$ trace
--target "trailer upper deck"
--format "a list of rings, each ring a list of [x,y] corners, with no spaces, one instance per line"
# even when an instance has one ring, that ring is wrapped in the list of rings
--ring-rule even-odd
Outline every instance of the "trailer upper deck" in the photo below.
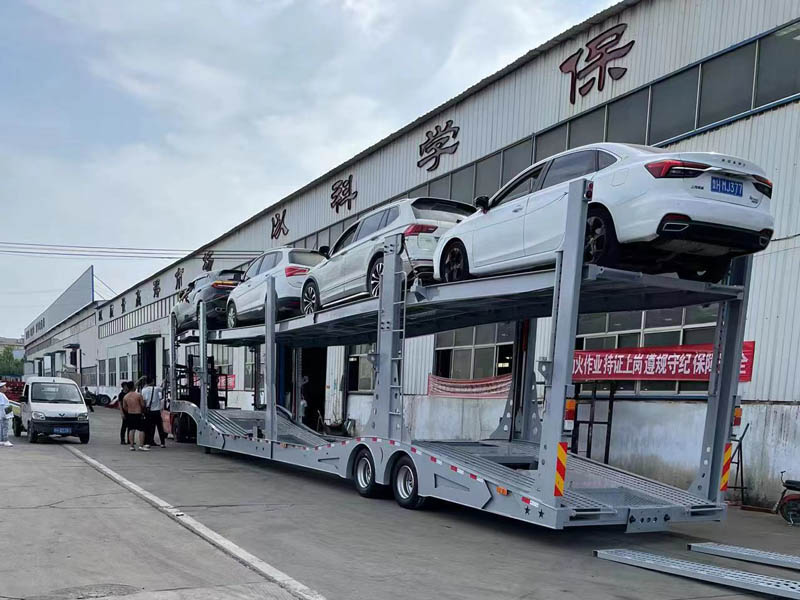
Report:
[[[405,337],[413,337],[480,324],[551,316],[557,272],[553,269],[474,279],[453,284],[414,285],[408,293],[405,318]],[[741,298],[743,287],[683,280],[670,276],[639,273],[590,265],[583,268],[579,313],[590,313],[654,309],[721,302]],[[316,313],[277,322],[275,326],[276,342],[295,347],[341,345],[371,342],[376,339],[379,298],[371,298],[336,306]],[[230,329],[211,330],[208,334],[208,343],[235,346],[251,346],[265,343],[263,324]],[[188,332],[179,338],[180,342],[193,343],[198,339],[196,332]]]

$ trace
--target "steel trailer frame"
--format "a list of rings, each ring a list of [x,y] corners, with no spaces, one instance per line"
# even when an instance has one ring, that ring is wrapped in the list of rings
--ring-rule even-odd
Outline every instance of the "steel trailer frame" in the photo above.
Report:
[[[265,343],[263,369],[265,411],[208,410],[205,359],[208,344],[200,343],[201,406],[181,401],[172,402],[172,411],[188,413],[197,423],[197,444],[204,447],[261,457],[352,478],[355,458],[366,447],[374,463],[374,481],[379,484],[392,484],[393,468],[401,456],[409,456],[415,468],[419,496],[437,498],[551,528],[587,525],[624,525],[629,532],[663,530],[675,522],[721,520],[725,515],[723,472],[726,443],[731,439],[751,258],[736,259],[727,284],[711,284],[583,264],[584,226],[588,204],[586,180],[573,181],[568,192],[564,242],[554,269],[425,286],[416,283],[406,292],[402,263],[403,238],[400,234],[384,240],[384,275],[380,296],[276,323],[273,281],[267,283],[264,325],[208,331],[202,303],[199,338],[207,343],[257,347]],[[720,302],[704,436],[697,477],[687,491],[564,451],[571,432],[563,430],[565,401],[576,393],[571,376],[578,313],[673,307]],[[545,391],[541,409],[535,390],[533,343],[516,363],[524,372],[521,379],[522,439],[514,439],[513,393],[494,439],[472,442],[414,441],[404,415],[402,384],[403,343],[406,338],[465,326],[511,320],[531,320],[529,342],[536,338],[535,318],[553,315],[549,356],[537,361]],[[377,352],[370,357],[377,375],[371,416],[362,435],[354,438],[323,436],[299,423],[276,404],[275,373],[277,344],[296,348],[360,343],[377,340]],[[174,365],[179,340],[173,327],[170,340],[170,359]],[[177,398],[173,379],[172,398]]]

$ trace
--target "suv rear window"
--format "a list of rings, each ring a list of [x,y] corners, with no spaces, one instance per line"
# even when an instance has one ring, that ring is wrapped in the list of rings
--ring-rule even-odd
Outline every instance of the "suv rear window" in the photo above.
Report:
[[[475,207],[454,201],[449,201],[444,199],[426,198],[421,198],[416,200],[411,204],[415,217],[419,219],[428,219],[442,221],[449,221],[454,222],[462,218],[469,216],[475,212]]]
[[[295,264],[312,267],[315,266],[324,260],[324,256],[316,252],[308,251],[299,251],[295,250],[289,252],[289,261],[291,264]]]

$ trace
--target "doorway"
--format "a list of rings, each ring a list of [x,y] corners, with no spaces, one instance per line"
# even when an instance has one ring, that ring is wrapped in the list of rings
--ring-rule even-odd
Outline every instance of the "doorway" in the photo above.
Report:
[[[146,378],[156,380],[157,376],[156,357],[156,338],[138,342],[137,352],[138,356],[138,363],[141,376]]]
[[[298,409],[297,416],[305,425],[318,431],[322,431],[325,417],[325,396],[327,348],[323,347],[297,349],[301,352],[300,400],[296,405]]]

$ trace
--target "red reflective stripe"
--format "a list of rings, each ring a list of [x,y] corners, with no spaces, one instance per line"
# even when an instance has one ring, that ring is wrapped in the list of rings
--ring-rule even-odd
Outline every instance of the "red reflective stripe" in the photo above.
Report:
[[[530,498],[526,497],[522,497],[522,502],[526,504],[530,504],[531,502]]]
[[[559,461],[557,464],[557,472],[561,477],[563,480],[565,476],[565,472],[566,468],[565,463]]]
[[[431,456],[430,459],[431,462],[436,462],[437,459],[435,457]]]
[[[477,476],[473,474],[469,474],[470,478],[476,480],[477,480]]]
[[[450,467],[451,472],[452,471],[457,472],[458,468],[452,465]]]

